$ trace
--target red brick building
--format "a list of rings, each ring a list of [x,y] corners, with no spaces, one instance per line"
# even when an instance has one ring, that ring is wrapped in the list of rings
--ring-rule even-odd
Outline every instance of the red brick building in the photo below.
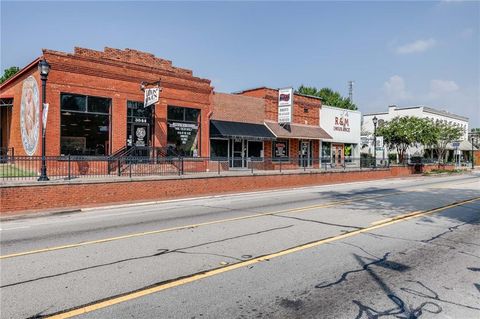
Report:
[[[195,77],[190,70],[174,67],[170,61],[158,58],[151,54],[129,49],[122,50],[107,48],[103,51],[75,48],[74,53],[67,53],[48,50],[44,50],[42,55],[0,86],[1,133],[0,148],[14,148],[15,155],[41,155],[41,125],[42,103],[40,74],[37,68],[39,60],[45,59],[51,67],[46,86],[46,101],[49,105],[46,135],[46,155],[110,155],[133,143],[142,142],[147,146],[162,147],[182,155],[199,156],[209,156],[209,120],[211,113],[211,100],[213,89],[209,80]],[[143,82],[158,82],[161,89],[160,98],[153,108],[143,108],[144,93],[139,85]]]
[[[263,99],[253,97],[231,94],[220,93],[214,92],[212,100],[213,112],[210,123],[210,146],[212,159],[228,160],[230,167],[241,168],[246,168],[250,166],[252,162],[263,162],[264,155],[264,144],[277,138],[264,124],[265,118],[265,104]]]
[[[100,156],[125,153],[131,146],[160,148],[165,154],[178,156],[228,158],[230,167],[248,168],[250,162],[263,162],[263,158],[271,158],[273,163],[287,162],[296,167],[300,165],[312,166],[319,161],[320,140],[331,138],[320,126],[320,109],[322,105],[320,98],[292,93],[291,118],[288,122],[279,124],[279,90],[265,87],[243,91],[235,94],[214,93],[209,80],[193,76],[192,71],[173,66],[171,62],[147,53],[129,49],[122,50],[107,48],[102,51],[80,48],[76,48],[72,54],[44,49],[42,55],[0,86],[1,135],[0,147],[14,149],[15,155],[41,155],[42,95],[42,85],[38,69],[38,62],[45,59],[51,67],[46,85],[46,102],[49,106],[46,134],[46,156],[67,155]],[[159,101],[152,106],[144,107],[144,88],[156,86],[161,88]]]
[[[265,114],[264,123],[276,137],[276,141],[265,141],[264,146],[264,155],[278,161],[287,161],[294,165],[299,164],[309,166],[318,165],[318,160],[320,156],[320,145],[322,139],[331,139],[331,136],[320,127],[320,111],[322,104],[320,98],[294,93],[293,102],[291,109],[291,122],[287,124],[279,124],[279,90],[264,87],[240,91],[236,93],[245,96],[255,97],[264,100]],[[294,163],[301,158],[305,160],[300,163]]]

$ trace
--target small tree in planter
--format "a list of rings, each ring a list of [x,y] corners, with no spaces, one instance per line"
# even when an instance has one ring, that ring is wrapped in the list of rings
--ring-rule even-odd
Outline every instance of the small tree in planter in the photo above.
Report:
[[[434,133],[436,136],[436,148],[438,156],[439,164],[445,164],[445,160],[447,149],[448,144],[460,139],[463,134],[463,129],[457,126],[453,126],[442,122],[443,123],[438,123],[434,124]]]

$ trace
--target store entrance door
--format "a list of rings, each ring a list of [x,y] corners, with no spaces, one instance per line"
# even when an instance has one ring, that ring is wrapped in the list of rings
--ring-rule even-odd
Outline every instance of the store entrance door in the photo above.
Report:
[[[246,166],[246,141],[242,139],[233,139],[232,142],[232,152],[231,167],[238,168],[245,168]]]
[[[145,123],[134,123],[132,126],[132,131],[133,143],[132,143],[135,148],[135,154],[131,154],[134,156],[148,156],[149,151],[148,153],[149,141],[148,139],[149,135],[149,124]]]
[[[313,158],[312,145],[311,141],[299,141],[299,166],[302,167],[310,167],[312,164]]]
[[[332,166],[343,166],[344,164],[344,146],[341,144],[333,144],[332,147]]]

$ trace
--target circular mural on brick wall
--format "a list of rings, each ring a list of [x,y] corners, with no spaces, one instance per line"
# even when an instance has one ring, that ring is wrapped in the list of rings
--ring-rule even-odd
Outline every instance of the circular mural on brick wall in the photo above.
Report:
[[[20,124],[23,147],[27,155],[32,156],[35,152],[37,147],[39,136],[40,115],[39,100],[39,92],[37,82],[33,76],[30,76],[23,81],[21,100],[20,117]]]

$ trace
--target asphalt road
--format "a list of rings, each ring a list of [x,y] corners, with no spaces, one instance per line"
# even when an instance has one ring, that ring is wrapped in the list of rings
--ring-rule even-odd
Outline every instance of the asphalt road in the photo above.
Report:
[[[223,196],[166,202],[159,204],[97,209],[86,212],[6,221],[1,222],[0,318],[40,318],[55,315],[59,318],[75,316],[82,318],[420,318],[480,318],[480,173],[437,177],[418,177]]]

